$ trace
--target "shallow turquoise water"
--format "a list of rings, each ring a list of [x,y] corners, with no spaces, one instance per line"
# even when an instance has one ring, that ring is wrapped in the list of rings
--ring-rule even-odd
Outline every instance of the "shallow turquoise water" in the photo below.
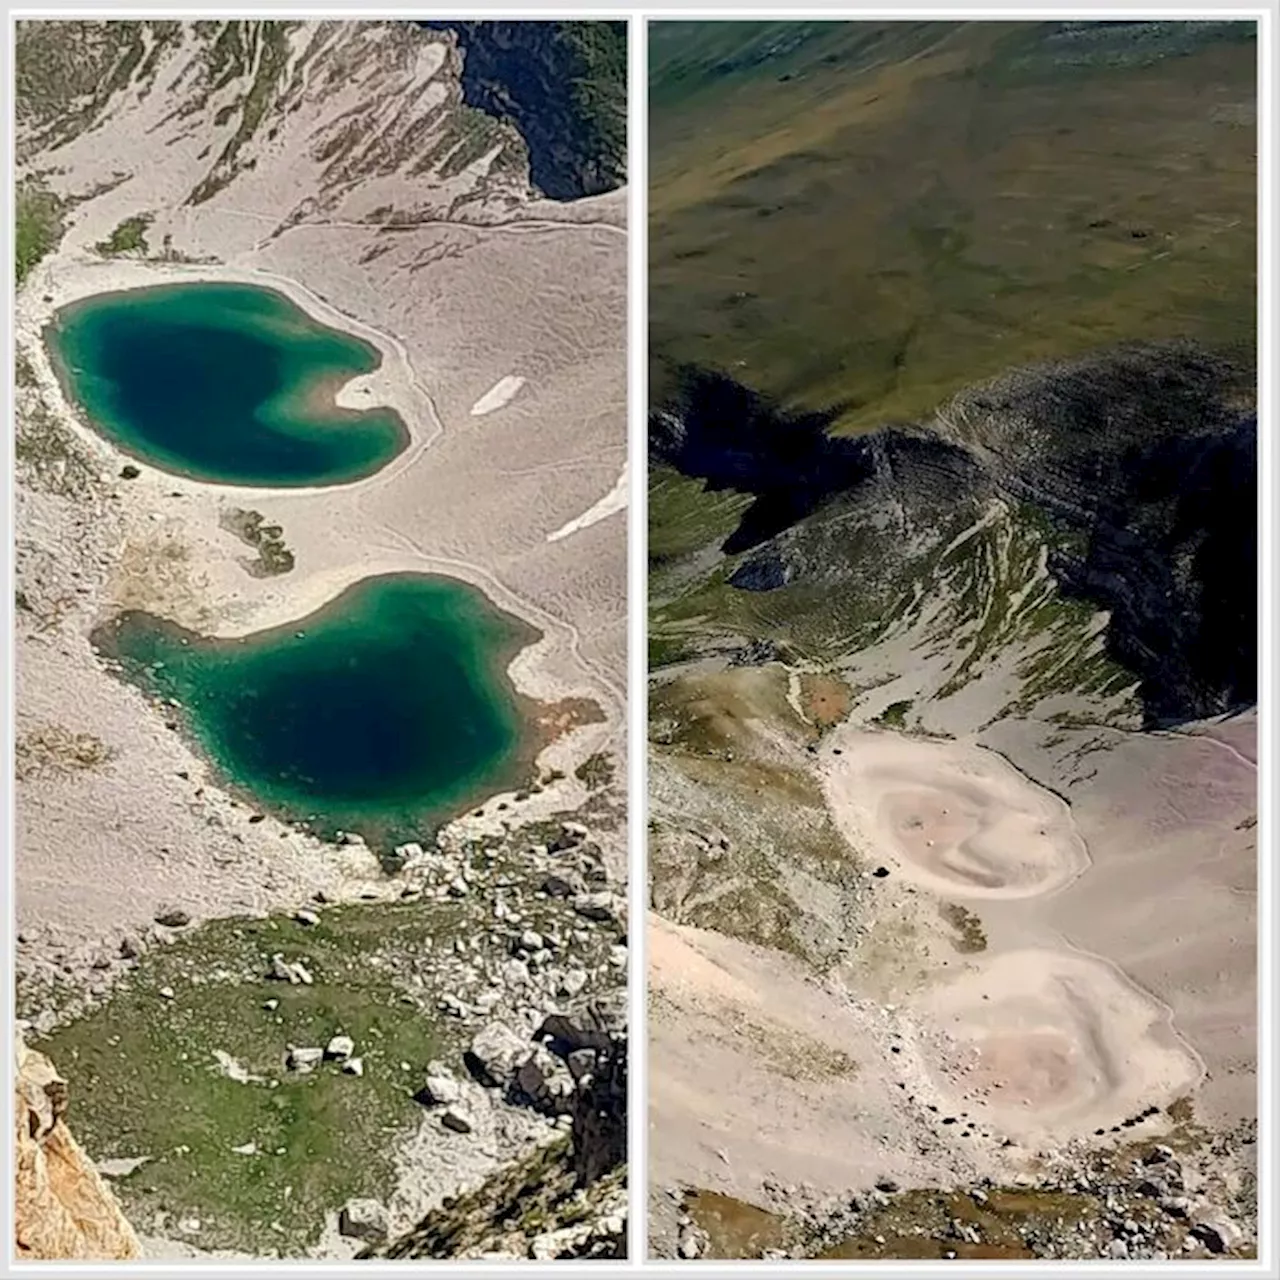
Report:
[[[316,614],[282,627],[233,640],[204,638],[144,613],[129,612],[95,631],[94,642],[105,655],[121,662],[123,674],[154,697],[180,703],[172,713],[203,749],[229,784],[257,807],[331,838],[340,830],[358,832],[383,855],[399,842],[423,837],[482,798],[525,780],[535,751],[531,721],[505,670],[515,653],[538,638],[535,629],[494,607],[480,591],[451,579],[421,575],[390,575],[360,581]]]
[[[401,418],[388,408],[359,411],[337,408],[334,391],[350,378],[376,370],[381,356],[371,344],[318,323],[280,293],[252,285],[176,284],[93,296],[60,309],[45,336],[64,390],[95,428],[128,454],[170,472],[209,482],[275,487],[338,484],[376,473],[406,447],[410,437]]]

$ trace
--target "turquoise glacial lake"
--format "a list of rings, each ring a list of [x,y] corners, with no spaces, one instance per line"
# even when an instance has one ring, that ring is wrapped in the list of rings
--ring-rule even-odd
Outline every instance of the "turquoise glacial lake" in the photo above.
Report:
[[[539,744],[533,705],[516,692],[506,671],[516,653],[539,638],[536,629],[495,607],[481,592],[453,578],[399,573],[367,579],[349,588],[322,610],[285,626],[234,639],[205,638],[143,612],[127,612],[97,629],[92,639],[104,656],[119,663],[121,674],[155,699],[176,701],[165,710],[211,760],[227,787],[257,808],[332,840],[339,831],[358,832],[383,857],[398,843],[430,836],[438,827],[488,796],[528,781]]]
[[[410,441],[404,421],[390,409],[353,410],[336,406],[335,391],[352,378],[376,370],[382,357],[372,344],[318,322],[282,294],[257,286],[202,283],[166,285],[91,296],[58,310],[45,337],[65,394],[91,425],[127,455],[172,473],[211,483],[269,487],[331,486],[364,478],[386,466]]]

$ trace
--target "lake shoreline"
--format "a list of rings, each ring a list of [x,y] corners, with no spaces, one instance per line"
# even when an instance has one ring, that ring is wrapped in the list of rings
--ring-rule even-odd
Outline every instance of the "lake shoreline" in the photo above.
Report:
[[[20,950],[19,965],[68,969],[90,984],[110,980],[114,970],[94,971],[95,958],[126,930],[148,928],[157,906],[178,901],[196,920],[296,906],[318,891],[337,901],[396,894],[374,854],[358,846],[335,846],[270,818],[250,824],[253,806],[221,784],[202,754],[172,731],[144,695],[113,678],[86,643],[91,628],[127,609],[139,609],[214,639],[234,638],[297,622],[365,579],[394,573],[436,574],[468,585],[539,634],[507,660],[506,674],[523,706],[545,708],[578,700],[598,706],[601,718],[577,717],[563,733],[537,735],[530,770],[556,780],[537,794],[520,785],[493,788],[440,830],[461,836],[491,833],[577,808],[588,795],[573,769],[601,750],[621,755],[624,733],[622,687],[578,658],[578,629],[508,584],[509,568],[448,554],[414,536],[424,483],[446,442],[443,424],[400,339],[354,318],[304,285],[276,273],[234,266],[98,261],[63,247],[19,293],[14,336],[42,404],[91,460],[103,490],[97,518],[79,512],[98,580],[62,627],[59,647],[23,644],[19,659],[19,730],[66,723],[108,745],[109,759],[92,777],[53,775],[26,783],[19,807],[19,922],[30,941]],[[122,465],[134,460],[79,419],[52,367],[42,332],[57,309],[80,298],[163,283],[236,282],[275,290],[322,323],[369,341],[382,355],[377,370],[346,382],[334,397],[337,408],[391,407],[413,437],[408,447],[379,472],[345,485],[273,489],[201,482],[136,462],[137,478],[121,479]],[[253,509],[280,527],[297,566],[287,574],[253,578],[243,566],[243,545],[221,525],[227,504]],[[199,814],[235,843],[235,859],[201,848],[192,821]],[[121,849],[113,816],[130,809],[150,835]],[[549,533],[565,522],[548,517]]]
[[[393,852],[400,843],[432,843],[437,833],[499,792],[540,789],[536,759],[559,734],[547,731],[547,718],[555,708],[519,692],[510,679],[510,668],[521,652],[542,639],[542,632],[496,606],[477,589],[441,574],[398,573],[364,577],[312,612],[298,619],[236,637],[205,637],[155,615],[119,615],[96,627],[89,640],[109,671],[140,690],[193,751],[207,761],[221,789],[297,831],[329,843],[351,842],[352,834],[373,850],[384,870],[394,874],[402,860]],[[515,734],[511,747],[469,782],[445,787],[452,797],[423,804],[420,818],[396,838],[387,831],[406,816],[402,802],[353,802],[367,813],[348,812],[339,825],[314,813],[303,816],[301,809],[341,811],[343,801],[273,794],[273,788],[236,775],[232,765],[198,727],[189,704],[179,696],[177,707],[164,696],[163,681],[148,675],[148,665],[123,649],[119,629],[132,623],[146,623],[168,650],[176,645],[226,653],[250,642],[258,651],[290,643],[330,624],[341,626],[361,604],[373,609],[371,594],[378,589],[412,585],[473,593],[504,633],[493,642],[484,641],[485,655],[479,664],[503,712],[509,711]],[[428,732],[453,734],[457,729],[432,724]],[[591,717],[578,711],[582,723]]]
[[[206,485],[260,489],[303,489],[336,488],[366,480],[393,464],[415,441],[405,416],[394,403],[381,403],[373,379],[388,366],[388,350],[353,331],[321,320],[280,287],[235,281],[200,279],[136,283],[135,287],[89,293],[54,307],[40,333],[41,347],[58,382],[65,403],[83,428],[141,466]],[[191,293],[207,287],[251,290],[303,316],[314,328],[301,341],[314,343],[327,335],[348,344],[348,353],[366,355],[371,368],[351,373],[320,369],[277,389],[270,399],[260,403],[254,416],[285,404],[318,422],[311,425],[314,437],[325,438],[329,428],[350,426],[359,430],[361,419],[384,411],[394,421],[397,436],[394,451],[347,477],[271,482],[218,474],[204,462],[180,457],[181,449],[161,440],[149,454],[144,431],[89,403],[75,382],[81,370],[69,363],[68,341],[78,348],[85,342],[84,325],[104,322],[92,312],[133,302],[153,310],[174,304],[174,294],[184,290]],[[263,316],[247,313],[238,332],[265,341],[274,335],[253,333],[254,324],[263,325]],[[126,312],[120,318],[126,324],[153,322],[157,317]],[[293,424],[283,437],[305,443],[310,436]],[[234,326],[210,325],[210,339],[220,329]],[[261,429],[275,430],[263,418]]]

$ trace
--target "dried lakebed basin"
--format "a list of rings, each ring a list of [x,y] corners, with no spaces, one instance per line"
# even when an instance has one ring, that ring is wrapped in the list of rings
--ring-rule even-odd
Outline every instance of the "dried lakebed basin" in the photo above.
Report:
[[[92,295],[61,308],[46,331],[46,342],[68,402],[79,405],[92,426],[124,452],[169,472],[205,482],[266,487],[299,487],[353,482],[378,472],[407,447],[410,433],[397,413],[385,407],[356,409],[339,405],[338,389],[378,370],[382,357],[375,347],[351,334],[325,326],[278,291],[243,284],[183,283]]]
[[[965,972],[912,999],[915,1011],[947,1038],[949,1069],[941,1074],[927,1065],[943,1102],[981,1126],[1023,1143],[1066,1142],[1108,1132],[1152,1104],[1161,1108],[1196,1087],[1203,1071],[1199,1060],[1171,1027],[1168,1010],[1101,958],[1051,945],[971,958]],[[911,883],[974,907],[996,898],[1025,901],[1055,892],[1089,870],[1089,854],[1066,802],[1027,778],[995,752],[967,743],[848,728],[833,734],[824,766],[824,790],[837,825],[857,848],[873,849]]]
[[[279,627],[232,639],[201,637],[148,614],[128,612],[94,631],[93,643],[121,674],[156,699],[214,763],[229,786],[271,813],[328,840],[353,831],[386,858],[399,843],[420,838],[482,798],[524,781],[542,744],[532,701],[516,693],[507,671],[515,654],[540,638],[535,628],[495,608],[481,592],[453,578],[399,573],[359,581],[315,614]]]

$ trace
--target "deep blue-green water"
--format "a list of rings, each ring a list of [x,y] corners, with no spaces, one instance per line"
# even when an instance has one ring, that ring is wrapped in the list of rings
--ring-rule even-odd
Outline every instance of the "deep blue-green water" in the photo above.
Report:
[[[538,638],[535,629],[498,609],[478,590],[452,579],[421,575],[391,575],[363,580],[303,621],[236,639],[207,639],[141,612],[128,612],[94,632],[94,642],[104,654],[119,661],[124,675],[157,699],[174,699],[181,705],[172,713],[217,767],[226,784],[260,808],[330,838],[338,831],[357,831],[380,852],[427,834],[485,796],[525,780],[535,753],[532,718],[507,676],[513,654]]]
[[[336,407],[333,394],[345,381],[378,368],[380,354],[371,344],[320,324],[279,292],[252,286],[201,283],[168,285],[93,296],[60,309],[45,336],[65,392],[91,425],[129,455],[173,473],[215,483],[263,486],[312,486],[349,482],[377,472],[406,447],[410,437],[402,419],[390,409],[353,410]]]

